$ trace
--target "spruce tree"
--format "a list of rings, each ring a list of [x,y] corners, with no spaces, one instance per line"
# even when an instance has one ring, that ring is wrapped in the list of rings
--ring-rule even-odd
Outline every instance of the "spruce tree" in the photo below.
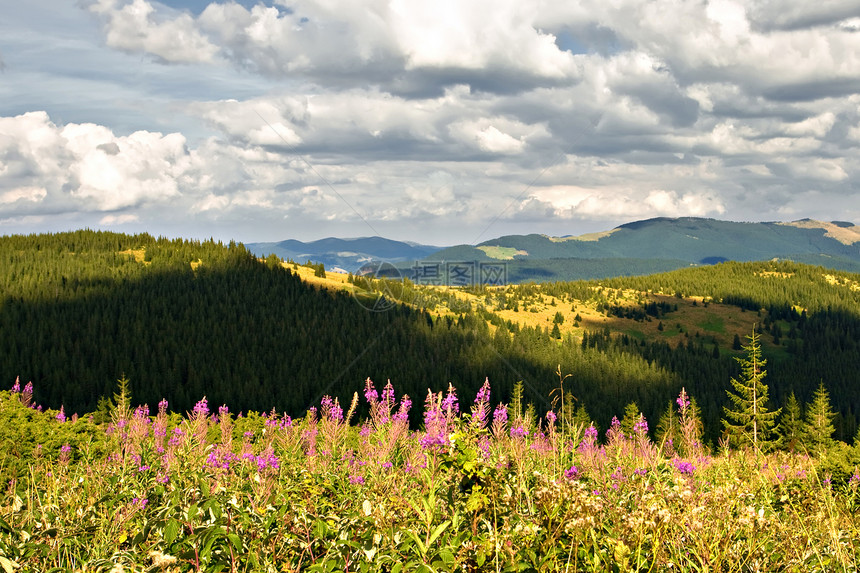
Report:
[[[803,427],[803,437],[804,445],[811,451],[821,452],[833,444],[832,435],[835,431],[833,420],[836,414],[832,411],[828,392],[821,381],[814,394],[812,402],[808,406]]]
[[[730,444],[736,447],[751,447],[757,450],[767,451],[773,444],[772,437],[777,417],[782,409],[773,411],[768,408],[768,386],[762,381],[766,375],[764,368],[766,361],[762,359],[758,332],[755,329],[749,337],[749,344],[742,346],[747,356],[735,358],[741,366],[741,374],[740,379],[731,378],[731,383],[735,391],[727,391],[730,402],[729,406],[724,408],[725,418],[721,421],[728,435]]]
[[[803,419],[801,406],[792,390],[783,407],[778,428],[779,440],[780,447],[793,452],[799,447],[802,441],[803,431]]]
[[[655,433],[655,437],[656,443],[662,445],[670,442],[673,446],[680,443],[680,437],[679,424],[676,415],[675,403],[670,400],[666,409],[660,417],[657,426]]]
[[[629,402],[625,408],[621,423],[621,428],[627,438],[628,437],[632,436],[634,432],[634,426],[639,420],[641,413],[636,402]]]

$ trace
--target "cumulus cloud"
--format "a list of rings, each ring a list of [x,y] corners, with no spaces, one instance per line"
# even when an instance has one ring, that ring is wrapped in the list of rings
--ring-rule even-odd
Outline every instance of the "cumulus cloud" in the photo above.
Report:
[[[181,13],[172,16],[159,14],[151,3],[146,0],[134,0],[130,3],[121,5],[118,0],[97,0],[89,5],[89,10],[103,18],[105,25],[105,38],[108,46],[130,52],[146,52],[167,62],[210,62],[218,52],[218,48],[213,44],[197,29],[196,24],[189,14]]]
[[[74,206],[93,211],[107,211],[136,206],[149,202],[160,202],[178,193],[177,182],[189,162],[184,138],[179,134],[137,132],[118,138],[107,127],[91,124],[55,125],[45,112],[31,112],[20,116],[0,118],[0,162],[3,166],[2,202],[19,204],[22,210],[32,209],[32,204],[50,203],[53,207]]]
[[[82,111],[66,124],[62,105],[0,119],[0,219],[21,221],[66,212],[89,213],[96,224],[145,226],[147,222],[183,219],[266,232],[269,239],[283,238],[295,224],[313,235],[325,224],[354,226],[328,234],[365,234],[398,226],[407,233],[431,224],[457,230],[497,222],[499,232],[525,222],[536,227],[588,220],[614,221],[662,215],[778,218],[807,204],[811,213],[837,204],[850,219],[860,165],[860,19],[855,2],[827,0],[817,3],[734,0],[679,3],[673,0],[586,0],[570,3],[512,0],[457,2],[453,0],[299,0],[291,3],[215,1],[193,15],[150,0],[93,0],[79,14],[101,29],[100,50],[119,58],[148,53],[163,66],[147,61],[145,72],[167,86],[157,118],[135,108],[135,127],[125,131],[110,117]],[[216,95],[194,88],[199,78],[219,88]],[[114,116],[136,106],[118,97]]]

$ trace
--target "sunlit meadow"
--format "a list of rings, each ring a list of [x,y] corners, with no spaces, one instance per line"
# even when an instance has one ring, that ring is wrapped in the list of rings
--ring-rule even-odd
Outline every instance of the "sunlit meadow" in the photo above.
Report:
[[[833,461],[855,458],[857,446],[812,454],[707,449],[700,442],[697,421],[686,392],[677,397],[676,437],[656,443],[643,416],[626,433],[616,419],[606,432],[578,423],[562,405],[538,419],[517,407],[492,402],[489,382],[470,405],[461,405],[454,388],[425,397],[421,429],[410,429],[408,415],[414,405],[408,396],[397,397],[390,382],[379,390],[369,379],[349,406],[327,396],[301,420],[276,413],[235,415],[202,399],[187,417],[172,413],[164,400],[153,413],[145,406],[132,408],[122,393],[109,416],[68,417],[62,412],[34,409],[31,385],[0,393],[0,467],[5,493],[0,511],[0,569],[7,573],[22,571],[714,571],[856,571],[860,556],[857,468]]]

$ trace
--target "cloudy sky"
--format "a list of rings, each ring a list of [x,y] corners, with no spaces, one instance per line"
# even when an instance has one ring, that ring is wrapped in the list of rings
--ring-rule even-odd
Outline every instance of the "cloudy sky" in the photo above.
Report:
[[[0,234],[58,231],[84,227],[247,242],[377,235],[440,245],[477,242],[510,233],[580,234],[654,216],[700,216],[742,221],[813,219],[860,221],[860,6],[858,0],[570,0],[278,0],[274,2],[185,0],[0,0]]]

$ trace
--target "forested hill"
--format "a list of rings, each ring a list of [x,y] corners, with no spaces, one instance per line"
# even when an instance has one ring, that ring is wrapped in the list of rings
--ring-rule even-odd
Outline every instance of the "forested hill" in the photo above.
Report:
[[[605,428],[633,402],[655,426],[684,385],[701,409],[708,441],[716,442],[730,378],[738,374],[736,343],[756,328],[762,333],[773,407],[781,406],[792,391],[805,403],[821,381],[828,387],[838,414],[836,438],[850,441],[856,432],[860,397],[860,276],[796,263],[729,263],[656,275],[603,281],[533,284],[452,293],[405,283],[332,281],[336,288],[322,288],[301,280],[296,268],[273,257],[261,261],[241,245],[81,231],[49,235],[0,237],[0,379],[34,381],[36,401],[46,407],[81,413],[96,410],[100,397],[112,395],[121,375],[131,380],[134,401],[154,406],[165,397],[174,411],[188,411],[204,394],[212,404],[228,404],[233,412],[276,409],[296,416],[328,393],[347,404],[367,376],[383,384],[386,379],[417,401],[453,383],[465,408],[485,379],[490,378],[494,400],[509,401],[516,382],[523,380],[523,403],[532,402],[539,411],[550,407],[550,394],[558,385],[557,369],[572,376],[565,381],[565,395],[575,397],[576,414]],[[380,295],[401,297],[403,304],[373,304]]]
[[[400,304],[375,313],[345,291],[331,292],[308,285],[274,256],[261,263],[241,245],[151,238],[81,230],[71,234],[0,237],[0,373],[9,380],[34,381],[36,402],[72,413],[94,411],[101,396],[111,396],[123,374],[131,381],[134,400],[154,407],[163,396],[175,411],[188,411],[204,394],[212,404],[229,404],[231,411],[276,409],[298,416],[327,392],[348,402],[367,377],[382,382],[390,378],[398,390],[422,401],[429,389],[440,390],[453,383],[468,400],[488,376],[498,397],[508,397],[516,380],[528,381],[526,399],[545,408],[559,362],[580,375],[584,399],[599,405],[607,392],[623,401],[635,399],[644,387],[659,389],[660,400],[676,390],[677,380],[665,370],[618,352],[582,349],[578,343],[561,347],[540,328],[491,333],[486,319],[473,313],[443,316]]]

